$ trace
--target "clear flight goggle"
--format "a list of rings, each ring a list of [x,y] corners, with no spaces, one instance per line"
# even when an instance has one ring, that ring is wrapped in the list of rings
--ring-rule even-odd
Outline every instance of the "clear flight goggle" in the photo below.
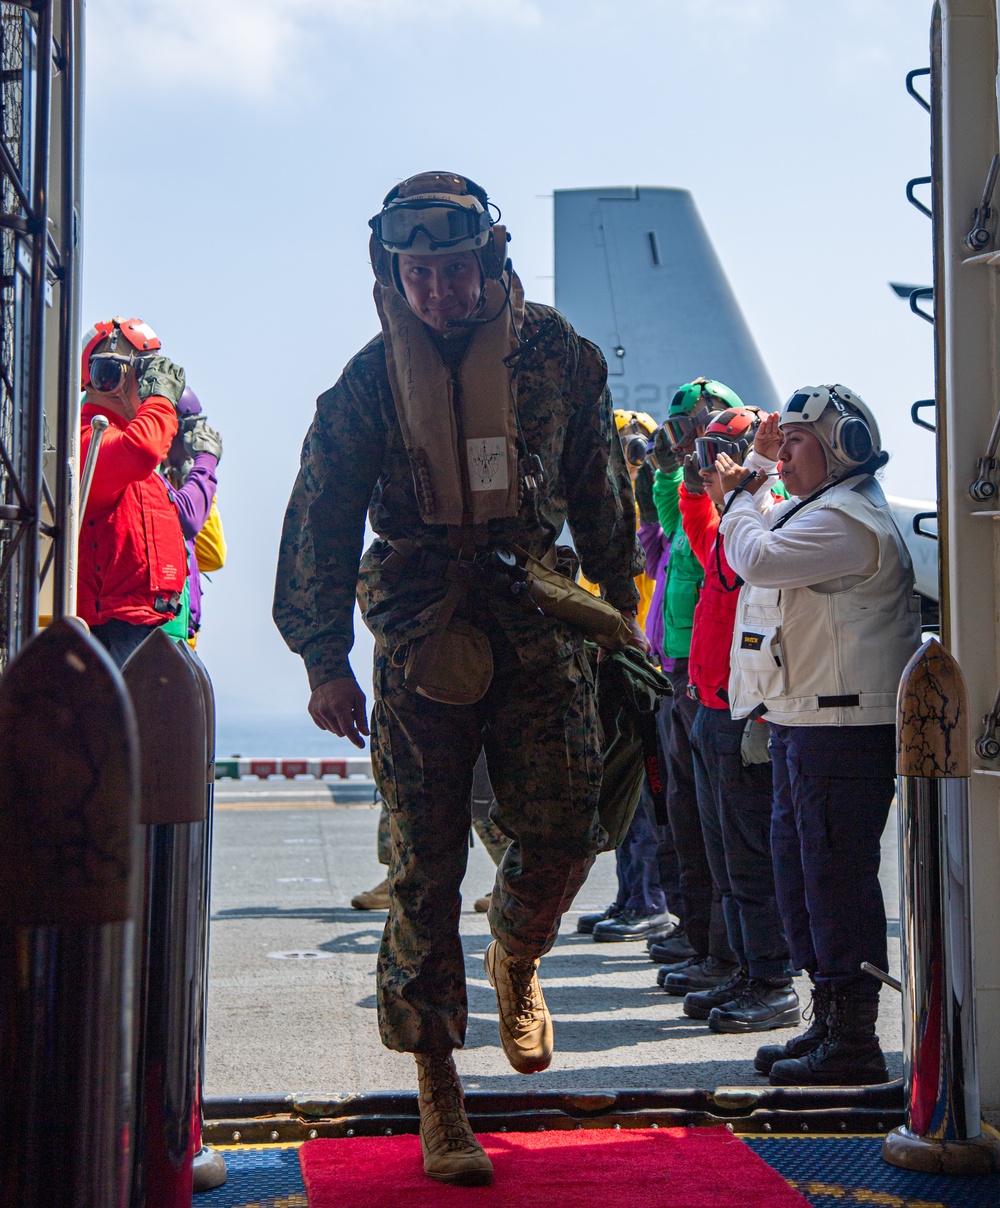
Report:
[[[89,360],[90,385],[96,391],[102,393],[113,393],[122,389],[130,369],[134,369],[137,378],[141,376],[152,357],[147,355],[140,355],[130,351],[124,354],[113,352],[96,353]]]
[[[737,463],[741,465],[752,441],[742,437],[735,440],[724,437],[714,435],[695,438],[695,451],[700,470],[711,470],[715,468],[716,462],[720,453],[725,453]]]
[[[370,220],[369,225],[377,238],[388,250],[405,251],[412,248],[421,232],[426,239],[429,251],[434,252],[474,240],[477,247],[486,241],[482,238],[490,230],[491,218],[487,211],[440,199],[414,199],[395,202]]]

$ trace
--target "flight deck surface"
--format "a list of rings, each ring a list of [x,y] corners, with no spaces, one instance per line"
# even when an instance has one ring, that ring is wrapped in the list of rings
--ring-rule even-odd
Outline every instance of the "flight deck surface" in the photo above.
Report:
[[[263,801],[260,793],[248,806],[233,800],[234,785],[217,808],[215,826],[206,1094],[210,1096],[414,1090],[413,1058],[384,1049],[377,1034],[375,1002],[375,961],[385,913],[351,909],[351,896],[374,885],[385,875],[375,856],[378,807]],[[682,1014],[682,1001],[655,987],[656,968],[642,943],[599,944],[574,931],[579,912],[603,909],[616,893],[613,855],[601,855],[566,920],[554,949],[542,961],[540,975],[555,1027],[555,1056],[548,1071],[526,1078],[511,1071],[498,1045],[495,996],[483,972],[482,957],[490,938],[486,917],[473,911],[472,902],[492,886],[493,865],[477,840],[463,887],[461,930],[466,956],[470,1016],[466,1047],[455,1058],[467,1090],[500,1091],[767,1086],[751,1065],[757,1046],[791,1037],[795,1029],[748,1035],[718,1035]],[[883,837],[882,879],[889,925],[890,972],[899,977],[896,826],[894,809]],[[900,996],[888,989],[883,992],[879,1028],[892,1077],[902,1076]],[[803,1005],[808,1004],[808,981],[799,984]]]

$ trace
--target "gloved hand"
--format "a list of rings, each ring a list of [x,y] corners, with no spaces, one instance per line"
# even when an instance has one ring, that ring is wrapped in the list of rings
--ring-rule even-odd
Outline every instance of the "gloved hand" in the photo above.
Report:
[[[654,471],[650,462],[646,461],[639,469],[633,484],[633,489],[641,523],[646,524],[656,524],[660,521],[653,497],[653,483]]]
[[[656,431],[654,442],[654,455],[659,469],[666,474],[670,474],[677,469],[679,462],[672,449],[672,443],[665,428],[662,424]]]
[[[176,406],[185,386],[185,373],[183,368],[176,365],[166,357],[151,357],[137,383],[137,392],[140,402],[153,395],[165,397]]]
[[[683,463],[683,483],[688,492],[692,494],[703,494],[705,489],[705,484],[700,475],[700,464],[696,454],[692,453],[686,456]]]
[[[200,417],[189,431],[184,436],[184,443],[185,449],[189,456],[193,457],[200,453],[210,454],[220,461],[222,454],[222,439],[219,433],[210,427],[204,418]]]

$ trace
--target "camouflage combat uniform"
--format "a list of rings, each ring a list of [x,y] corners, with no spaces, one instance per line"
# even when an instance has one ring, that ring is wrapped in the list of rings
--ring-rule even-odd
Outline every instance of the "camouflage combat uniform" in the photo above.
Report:
[[[486,764],[485,754],[481,753],[475,768],[472,797],[472,827],[496,866],[499,865],[505,853],[510,841],[490,817],[490,808],[495,801]],[[390,865],[392,845],[388,807],[383,803],[380,813],[377,831],[377,851],[379,863],[386,866]]]
[[[286,641],[305,661],[312,687],[349,674],[355,591],[375,640],[372,764],[391,817],[390,908],[378,961],[379,1024],[384,1044],[399,1051],[428,1052],[462,1046],[467,1016],[463,950],[459,939],[460,885],[466,868],[473,768],[484,746],[497,799],[495,822],[512,840],[498,873],[489,917],[492,929],[507,953],[534,958],[547,951],[604,838],[596,813],[601,773],[601,737],[590,670],[578,633],[515,598],[503,576],[476,579],[456,613],[488,634],[495,665],[493,683],[482,700],[471,706],[446,705],[418,696],[403,685],[407,645],[431,631],[447,586],[444,571],[454,556],[446,527],[423,524],[395,411],[381,334],[354,357],[335,386],[320,396],[285,519],[278,567],[274,616]],[[514,543],[541,558],[568,519],[584,571],[617,607],[635,607],[634,577],[644,565],[635,533],[634,504],[614,423],[602,355],[550,307],[527,304],[518,367],[518,410],[527,452],[539,455],[546,474],[537,494],[524,491],[518,516],[488,523],[486,550]],[[415,541],[421,551],[390,576],[390,539]],[[366,508],[378,538],[361,558]],[[454,375],[457,342],[442,352]]]

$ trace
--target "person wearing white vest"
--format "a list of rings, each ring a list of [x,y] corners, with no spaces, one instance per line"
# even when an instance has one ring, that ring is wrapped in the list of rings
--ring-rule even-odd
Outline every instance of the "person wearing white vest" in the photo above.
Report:
[[[767,508],[768,492],[754,498],[766,474],[749,475],[723,454],[718,463],[727,500],[721,525],[728,563],[743,580],[731,652],[730,703],[733,717],[763,717],[770,725],[774,789],[771,840],[778,903],[794,963],[808,972],[813,982],[813,1019],[808,1031],[783,1045],[760,1048],[754,1066],[776,1085],[860,1085],[888,1081],[888,1072],[875,1030],[880,983],[860,970],[863,961],[887,969],[886,920],[879,881],[880,841],[895,788],[895,699],[901,672],[919,643],[919,608],[910,558],[874,474],[888,462],[873,415],[859,397],[841,385],[804,387],[760,427],[755,450],[779,470],[792,499]]]

